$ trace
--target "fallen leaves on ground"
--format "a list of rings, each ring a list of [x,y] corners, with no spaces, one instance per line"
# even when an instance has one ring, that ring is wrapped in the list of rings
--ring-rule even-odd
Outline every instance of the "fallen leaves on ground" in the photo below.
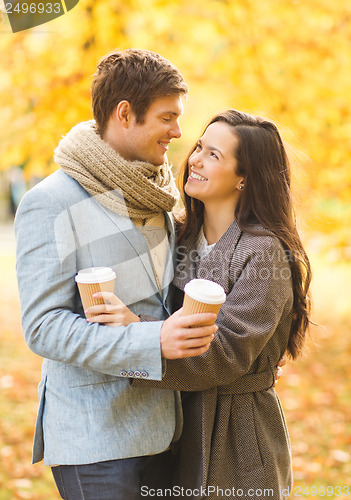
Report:
[[[316,292],[319,326],[314,326],[303,358],[293,363],[288,363],[276,388],[285,412],[292,444],[294,475],[294,489],[290,497],[338,498],[343,499],[350,498],[350,492],[351,464],[351,422],[350,415],[351,391],[350,362],[351,354],[349,312],[334,314],[333,300],[338,299],[328,287],[329,276],[321,266],[315,270]],[[14,257],[1,258],[0,270],[5,284],[0,290],[0,415],[1,419],[0,434],[0,500],[24,499],[33,500],[55,500],[59,498],[49,469],[41,464],[31,465],[31,450],[37,406],[37,387],[40,377],[41,359],[28,350],[21,333],[20,314],[14,268]],[[345,277],[345,269],[335,264],[330,272],[340,273],[340,284]],[[351,268],[346,271],[351,274]]]

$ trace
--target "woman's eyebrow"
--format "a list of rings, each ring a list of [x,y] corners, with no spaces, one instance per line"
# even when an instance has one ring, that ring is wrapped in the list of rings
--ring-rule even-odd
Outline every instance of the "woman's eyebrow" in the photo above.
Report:
[[[205,149],[213,150],[219,152],[222,157],[224,158],[224,156],[221,150],[213,146],[207,145],[209,146],[204,146],[207,148]],[[203,148],[203,145],[201,139],[198,140],[198,144],[200,144]]]

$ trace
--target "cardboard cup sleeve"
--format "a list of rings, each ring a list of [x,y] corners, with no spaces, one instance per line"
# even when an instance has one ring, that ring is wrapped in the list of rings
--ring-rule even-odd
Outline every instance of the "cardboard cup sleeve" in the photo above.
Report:
[[[188,315],[207,312],[211,312],[217,315],[222,305],[226,299],[226,295],[223,288],[220,285],[209,280],[200,279],[190,280],[185,287],[184,292],[183,311],[182,315]],[[213,321],[201,324],[204,326],[213,324]]]
[[[89,268],[79,271],[75,278],[78,288],[84,310],[91,306],[104,304],[104,300],[101,298],[94,298],[93,295],[101,291],[114,292],[115,274],[111,268],[96,267],[94,268]]]

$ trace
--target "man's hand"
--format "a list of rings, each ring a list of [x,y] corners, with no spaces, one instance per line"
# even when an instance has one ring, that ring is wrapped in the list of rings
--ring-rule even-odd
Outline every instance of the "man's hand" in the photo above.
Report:
[[[161,354],[163,358],[170,359],[176,359],[201,355],[208,350],[218,328],[215,324],[208,326],[200,326],[206,322],[215,321],[216,317],[215,313],[200,313],[186,316],[182,316],[182,308],[168,318],[164,323],[161,329]]]

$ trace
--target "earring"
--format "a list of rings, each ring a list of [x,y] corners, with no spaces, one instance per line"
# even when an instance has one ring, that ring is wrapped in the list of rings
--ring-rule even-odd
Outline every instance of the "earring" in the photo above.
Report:
[[[239,185],[239,189],[242,190],[244,187],[244,185]]]

